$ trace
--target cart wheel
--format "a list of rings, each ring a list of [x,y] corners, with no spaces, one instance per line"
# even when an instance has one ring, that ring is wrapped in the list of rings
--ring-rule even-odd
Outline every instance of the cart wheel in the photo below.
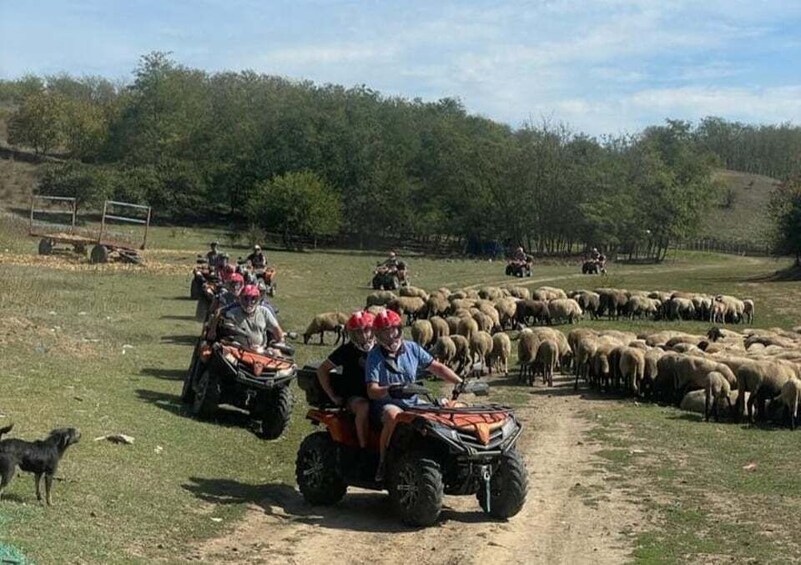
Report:
[[[75,244],[73,249],[76,254],[82,255],[86,255],[86,248],[85,244],[81,243],[77,243],[79,244]]]
[[[53,243],[51,239],[47,238],[42,238],[39,243],[38,248],[38,253],[41,255],[51,255],[53,250]]]
[[[98,244],[93,247],[90,257],[90,262],[94,264],[99,263],[107,263],[109,259],[109,251],[103,244]]]

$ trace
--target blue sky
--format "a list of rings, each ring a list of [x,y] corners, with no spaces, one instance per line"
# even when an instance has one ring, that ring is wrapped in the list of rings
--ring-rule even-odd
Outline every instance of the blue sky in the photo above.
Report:
[[[325,83],[363,84],[387,94],[431,100],[447,96],[460,98],[469,111],[517,126],[526,121],[567,122],[573,129],[593,134],[631,132],[669,117],[694,120],[710,114],[753,123],[801,122],[801,1],[797,0],[685,0],[513,1],[500,2],[413,0],[393,2],[330,0],[261,1],[249,0],[0,0],[0,78],[14,78],[26,73],[96,74],[128,81],[140,55],[153,50],[171,51],[178,63],[211,71],[244,69]]]

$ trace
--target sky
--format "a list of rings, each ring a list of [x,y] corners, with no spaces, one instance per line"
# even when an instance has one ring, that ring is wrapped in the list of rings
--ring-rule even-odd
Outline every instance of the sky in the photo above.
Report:
[[[589,135],[631,133],[669,118],[695,121],[709,115],[752,123],[801,122],[801,0],[609,0],[469,1],[405,0],[401,1],[295,0],[0,0],[0,79],[16,78],[25,74],[100,75],[129,82],[140,57],[153,50],[168,51],[177,63],[211,72],[248,69],[294,79],[351,86],[362,84],[385,94],[432,101],[444,97],[459,98],[468,111],[517,127],[528,122],[564,123]]]

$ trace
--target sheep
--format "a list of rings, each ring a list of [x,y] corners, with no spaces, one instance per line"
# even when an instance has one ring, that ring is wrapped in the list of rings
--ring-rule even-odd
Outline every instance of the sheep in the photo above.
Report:
[[[479,329],[477,322],[471,317],[466,317],[459,320],[456,333],[465,337],[469,340]]]
[[[387,309],[392,310],[402,316],[406,313],[407,319],[407,325],[410,325],[419,315],[424,310],[425,302],[421,297],[397,297],[386,304]]]
[[[428,320],[432,326],[433,334],[433,341],[435,341],[441,336],[446,336],[450,335],[450,329],[448,324],[446,320],[438,316],[434,316]]]
[[[411,330],[412,340],[419,344],[421,347],[425,348],[434,341],[434,331],[431,323],[427,320],[417,320],[412,323]]]
[[[559,347],[557,342],[549,337],[540,342],[535,361],[536,365],[542,368],[543,374],[543,383],[551,387],[553,386],[553,377],[559,354]]]
[[[674,401],[678,404],[686,393],[692,390],[704,389],[706,382],[706,377],[709,372],[716,371],[721,373],[729,382],[731,386],[735,385],[737,381],[735,375],[729,367],[713,359],[691,356],[682,356],[680,355],[675,367],[674,382]]]
[[[527,325],[530,318],[533,323],[539,322],[546,323],[550,323],[550,315],[548,303],[540,300],[524,299],[517,303],[516,319],[518,324]]]
[[[429,295],[426,291],[420,288],[409,285],[399,288],[399,296],[404,297],[417,297],[421,298],[425,301],[428,299]]]
[[[427,298],[425,306],[425,316],[428,317],[445,315],[449,311],[451,304],[444,295],[437,292],[433,293]]]
[[[709,322],[714,323],[725,323],[725,317],[727,309],[725,304],[722,302],[714,301],[710,309]]]
[[[488,360],[490,371],[497,369],[499,373],[502,371],[504,375],[508,375],[508,363],[511,353],[511,341],[508,335],[502,332],[492,335],[493,346]]]
[[[511,296],[515,298],[522,299],[529,299],[531,295],[529,288],[517,286],[513,286],[508,289]]]
[[[458,310],[463,309],[467,310],[475,305],[476,299],[463,298],[461,299],[454,299],[450,300],[450,308],[449,312],[453,313]]]
[[[621,352],[618,364],[619,371],[624,381],[632,392],[637,396],[641,394],[645,370],[645,354],[643,350],[632,347],[624,347]]]
[[[441,287],[435,292],[443,295],[446,299],[451,295],[451,291],[449,288],[445,287]]]
[[[782,361],[752,361],[739,367],[736,373],[739,393],[738,400],[735,412],[738,420],[742,415],[745,408],[745,392],[750,393],[747,403],[747,410],[749,422],[753,422],[753,414],[754,404],[759,403],[757,410],[760,419],[765,419],[765,401],[774,397],[780,393],[785,383],[792,378],[797,377],[797,371],[794,366]]]
[[[470,345],[471,359],[473,363],[480,363],[483,371],[483,367],[489,368],[488,359],[493,347],[493,338],[488,332],[482,331],[478,331],[471,336],[470,341]]]
[[[548,308],[551,321],[559,321],[566,320],[571,324],[579,320],[583,315],[581,308],[577,302],[573,299],[564,298],[552,300],[548,303]]]
[[[548,338],[556,342],[559,348],[558,358],[558,362],[560,369],[567,370],[572,359],[573,351],[566,336],[560,331],[556,329],[547,327],[530,328],[541,341]]]
[[[486,332],[491,334],[493,329],[497,326],[489,316],[480,310],[476,310],[472,313],[472,317],[477,324],[479,330]]]
[[[556,299],[566,299],[567,295],[563,289],[547,286],[543,286],[536,289],[532,294],[532,298],[548,301]]]
[[[511,298],[505,298],[495,302],[494,306],[498,314],[499,326],[500,324],[502,330],[507,327],[511,327],[511,323],[513,323],[516,317],[518,300]]]
[[[528,375],[533,375],[533,367],[531,366],[535,360],[540,342],[539,338],[530,330],[522,330],[518,336],[518,361],[520,365],[520,371],[518,377],[518,383],[524,381]]]
[[[743,301],[732,296],[724,295],[717,295],[714,300],[725,305],[726,309],[724,317],[725,322],[732,323],[739,323],[743,321],[744,304]]]
[[[483,299],[494,300],[499,299],[505,297],[501,289],[497,287],[482,287],[478,292],[479,296]]]
[[[712,413],[716,422],[718,421],[718,406],[721,400],[725,399],[727,401],[730,411],[733,409],[730,396],[731,392],[731,387],[729,382],[724,375],[716,371],[710,371],[706,377],[704,415],[705,421],[709,422],[710,412]]]
[[[457,351],[454,341],[448,336],[440,336],[435,343],[432,349],[432,355],[439,361],[450,366],[456,357]]]
[[[648,398],[653,396],[655,384],[658,376],[658,361],[665,353],[660,349],[650,349],[644,353],[644,358],[645,364],[642,384],[639,391],[643,394],[646,389]]]
[[[398,297],[393,292],[389,291],[377,291],[367,295],[366,301],[366,307],[375,306],[384,306],[392,300]]]
[[[754,319],[754,311],[755,307],[753,299],[747,299],[743,301],[743,314],[745,323],[752,324]]]
[[[606,313],[609,319],[618,318],[623,312],[628,301],[628,298],[624,292],[616,289],[596,289],[595,291],[599,296],[599,304],[596,315],[600,316]]]
[[[381,312],[386,311],[386,307],[377,305],[373,305],[365,308],[365,311],[370,313],[374,316],[376,316],[381,313]]]
[[[445,320],[449,328],[449,335],[453,335],[458,333],[458,325],[462,318],[455,316],[448,316]]]
[[[674,320],[684,319],[687,320],[695,318],[695,306],[690,298],[673,297],[668,304],[669,319]]]
[[[336,339],[335,344],[344,339],[344,326],[349,317],[348,314],[340,312],[326,312],[315,316],[310,323],[303,335],[304,344],[308,344],[311,337],[315,334],[320,333],[320,345],[324,345],[324,332],[328,331],[336,334]]]
[[[588,382],[590,379],[590,367],[598,346],[598,341],[596,336],[592,335],[586,335],[579,338],[574,348],[575,354],[575,379],[574,390],[578,390],[579,378],[583,378]]]
[[[454,369],[457,373],[462,374],[465,368],[469,365],[470,351],[470,347],[468,339],[462,335],[457,334],[449,336],[455,346],[456,352],[454,358]]]
[[[782,387],[780,393],[775,399],[779,401],[785,406],[790,424],[791,430],[795,430],[797,422],[799,406],[801,402],[801,379],[793,378],[787,381]]]
[[[600,306],[600,295],[597,293],[589,291],[581,291],[570,297],[575,299],[584,312],[590,312],[591,318],[595,319],[597,317]]]

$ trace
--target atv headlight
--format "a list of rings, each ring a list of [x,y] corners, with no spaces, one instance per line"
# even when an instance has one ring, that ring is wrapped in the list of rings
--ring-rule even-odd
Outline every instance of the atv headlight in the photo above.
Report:
[[[225,360],[232,365],[236,365],[237,363],[237,359],[234,355],[234,354],[230,352],[226,352],[224,356]]]
[[[445,426],[437,424],[430,424],[430,429],[435,433],[447,439],[455,442],[458,441],[458,433],[452,428]]]
[[[519,426],[515,419],[509,417],[500,430],[502,430],[502,435],[504,439],[509,437],[513,435],[517,430]]]
[[[293,376],[295,371],[292,367],[287,369],[283,369],[276,372],[275,377],[275,378],[280,379],[285,378],[289,378]]]

